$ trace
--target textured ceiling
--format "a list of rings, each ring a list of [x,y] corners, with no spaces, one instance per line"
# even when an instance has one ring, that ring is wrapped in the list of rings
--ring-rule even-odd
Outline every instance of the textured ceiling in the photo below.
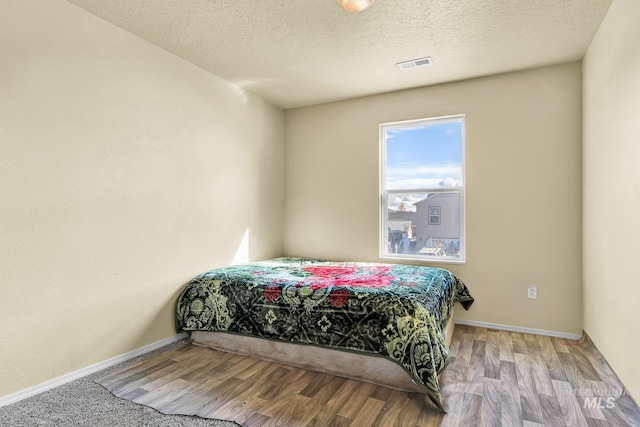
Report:
[[[352,13],[342,10],[334,0],[68,0],[93,14],[268,100],[284,108],[289,108],[547,65],[582,59],[612,0],[379,0],[366,12]],[[432,55],[434,65],[402,71],[396,69],[395,62]]]

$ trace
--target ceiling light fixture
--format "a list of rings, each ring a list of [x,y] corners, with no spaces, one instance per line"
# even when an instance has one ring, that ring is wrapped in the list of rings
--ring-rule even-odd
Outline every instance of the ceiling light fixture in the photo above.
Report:
[[[350,12],[361,12],[369,8],[376,0],[337,0],[341,7],[346,10]]]

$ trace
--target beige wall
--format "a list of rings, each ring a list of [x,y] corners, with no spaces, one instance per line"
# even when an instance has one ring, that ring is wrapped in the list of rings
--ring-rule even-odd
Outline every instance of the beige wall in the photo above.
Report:
[[[584,328],[638,402],[640,398],[640,370],[637,365],[640,352],[640,263],[638,259],[640,252],[640,34],[640,6],[637,0],[615,0],[612,5],[584,60],[584,226]]]
[[[286,112],[285,254],[338,259],[378,261],[379,212],[378,163],[379,148],[378,123],[464,113],[466,117],[467,207],[467,263],[463,265],[445,265],[466,281],[477,301],[469,312],[457,311],[458,316],[465,319],[577,334],[581,333],[581,68],[579,63],[563,65],[290,110]],[[538,300],[526,299],[528,285],[538,285]]]
[[[8,0],[0,2],[0,319],[0,397],[174,335],[173,310],[176,295],[185,282],[202,271],[238,260],[280,256],[282,248],[284,113],[268,103],[61,0]],[[237,251],[248,229],[248,245]]]

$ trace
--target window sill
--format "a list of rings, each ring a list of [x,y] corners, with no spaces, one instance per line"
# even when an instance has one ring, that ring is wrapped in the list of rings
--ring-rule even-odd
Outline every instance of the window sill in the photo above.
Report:
[[[428,257],[422,256],[418,256],[407,254],[401,255],[381,255],[378,257],[382,260],[387,261],[395,260],[393,261],[417,261],[432,264],[465,264],[467,259],[455,258],[456,257],[438,256]]]

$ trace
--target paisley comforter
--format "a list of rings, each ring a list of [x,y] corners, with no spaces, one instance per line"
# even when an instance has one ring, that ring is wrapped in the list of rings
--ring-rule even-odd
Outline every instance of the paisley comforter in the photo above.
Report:
[[[176,316],[176,331],[217,331],[365,353],[386,357],[404,368],[439,409],[443,410],[437,376],[447,365],[450,355],[445,342],[443,329],[450,316],[453,304],[458,300],[466,310],[474,301],[465,285],[449,271],[437,268],[400,265],[340,262],[295,258],[278,258],[271,260],[216,269],[200,274],[189,283],[178,298]]]

